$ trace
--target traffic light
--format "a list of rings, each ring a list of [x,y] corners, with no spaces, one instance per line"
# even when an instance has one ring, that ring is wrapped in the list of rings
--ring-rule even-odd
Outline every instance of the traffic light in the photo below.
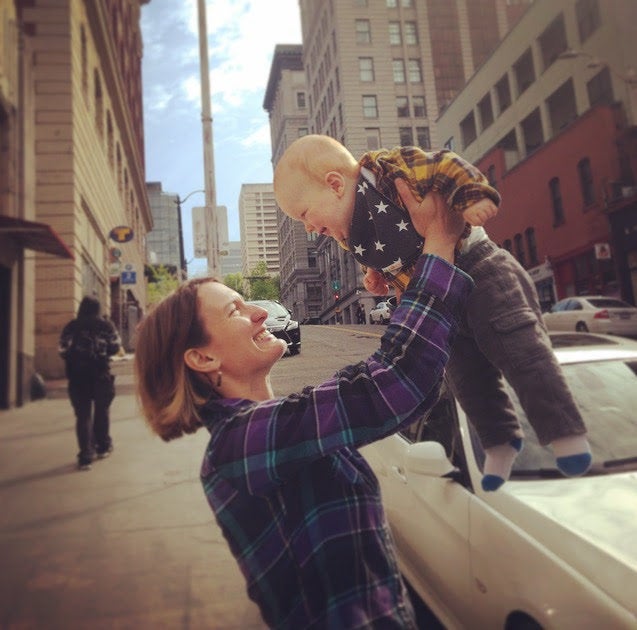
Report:
[[[339,294],[340,293],[336,292],[334,294],[334,300],[335,302],[339,300]]]

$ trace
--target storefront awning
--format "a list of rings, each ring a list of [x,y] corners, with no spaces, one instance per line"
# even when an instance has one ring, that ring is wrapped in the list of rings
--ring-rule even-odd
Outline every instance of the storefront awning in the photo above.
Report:
[[[46,253],[65,258],[74,259],[74,255],[50,225],[43,223],[35,222],[15,217],[0,215],[0,237],[7,237],[24,248]]]

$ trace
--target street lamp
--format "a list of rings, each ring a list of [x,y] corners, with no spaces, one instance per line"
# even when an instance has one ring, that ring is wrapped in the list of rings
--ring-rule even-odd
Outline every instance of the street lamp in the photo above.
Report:
[[[184,198],[180,198],[178,194],[174,201],[177,207],[179,240],[180,252],[180,262],[181,272],[180,276],[182,281],[187,278],[187,263],[185,257],[183,233],[183,228],[181,210],[181,204],[185,202],[191,196],[196,193],[205,193],[204,189],[200,189],[189,192]]]
[[[561,60],[574,59],[582,57],[588,59],[587,67],[591,69],[602,67],[606,67],[614,74],[629,86],[633,87],[637,86],[637,71],[632,67],[628,68],[625,74],[620,73],[607,62],[585,51],[568,48],[558,55],[557,59]]]

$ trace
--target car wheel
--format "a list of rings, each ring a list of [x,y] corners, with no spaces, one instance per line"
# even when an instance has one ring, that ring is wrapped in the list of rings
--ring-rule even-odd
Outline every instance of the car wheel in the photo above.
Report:
[[[506,620],[505,630],[543,630],[543,627],[531,617],[522,613],[516,613]]]
[[[299,354],[301,349],[299,344],[299,346],[292,346],[290,349],[290,353],[292,356],[297,355]]]
[[[578,332],[589,332],[589,330],[585,322],[577,322],[575,329]]]

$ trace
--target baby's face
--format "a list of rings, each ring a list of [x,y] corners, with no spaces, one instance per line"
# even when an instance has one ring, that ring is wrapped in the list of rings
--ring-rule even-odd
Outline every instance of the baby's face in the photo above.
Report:
[[[339,241],[347,240],[351,223],[354,204],[354,181],[344,180],[343,185],[340,189],[327,185],[315,185],[307,187],[297,199],[281,207],[285,214],[303,223],[307,232],[312,232],[329,236]]]

